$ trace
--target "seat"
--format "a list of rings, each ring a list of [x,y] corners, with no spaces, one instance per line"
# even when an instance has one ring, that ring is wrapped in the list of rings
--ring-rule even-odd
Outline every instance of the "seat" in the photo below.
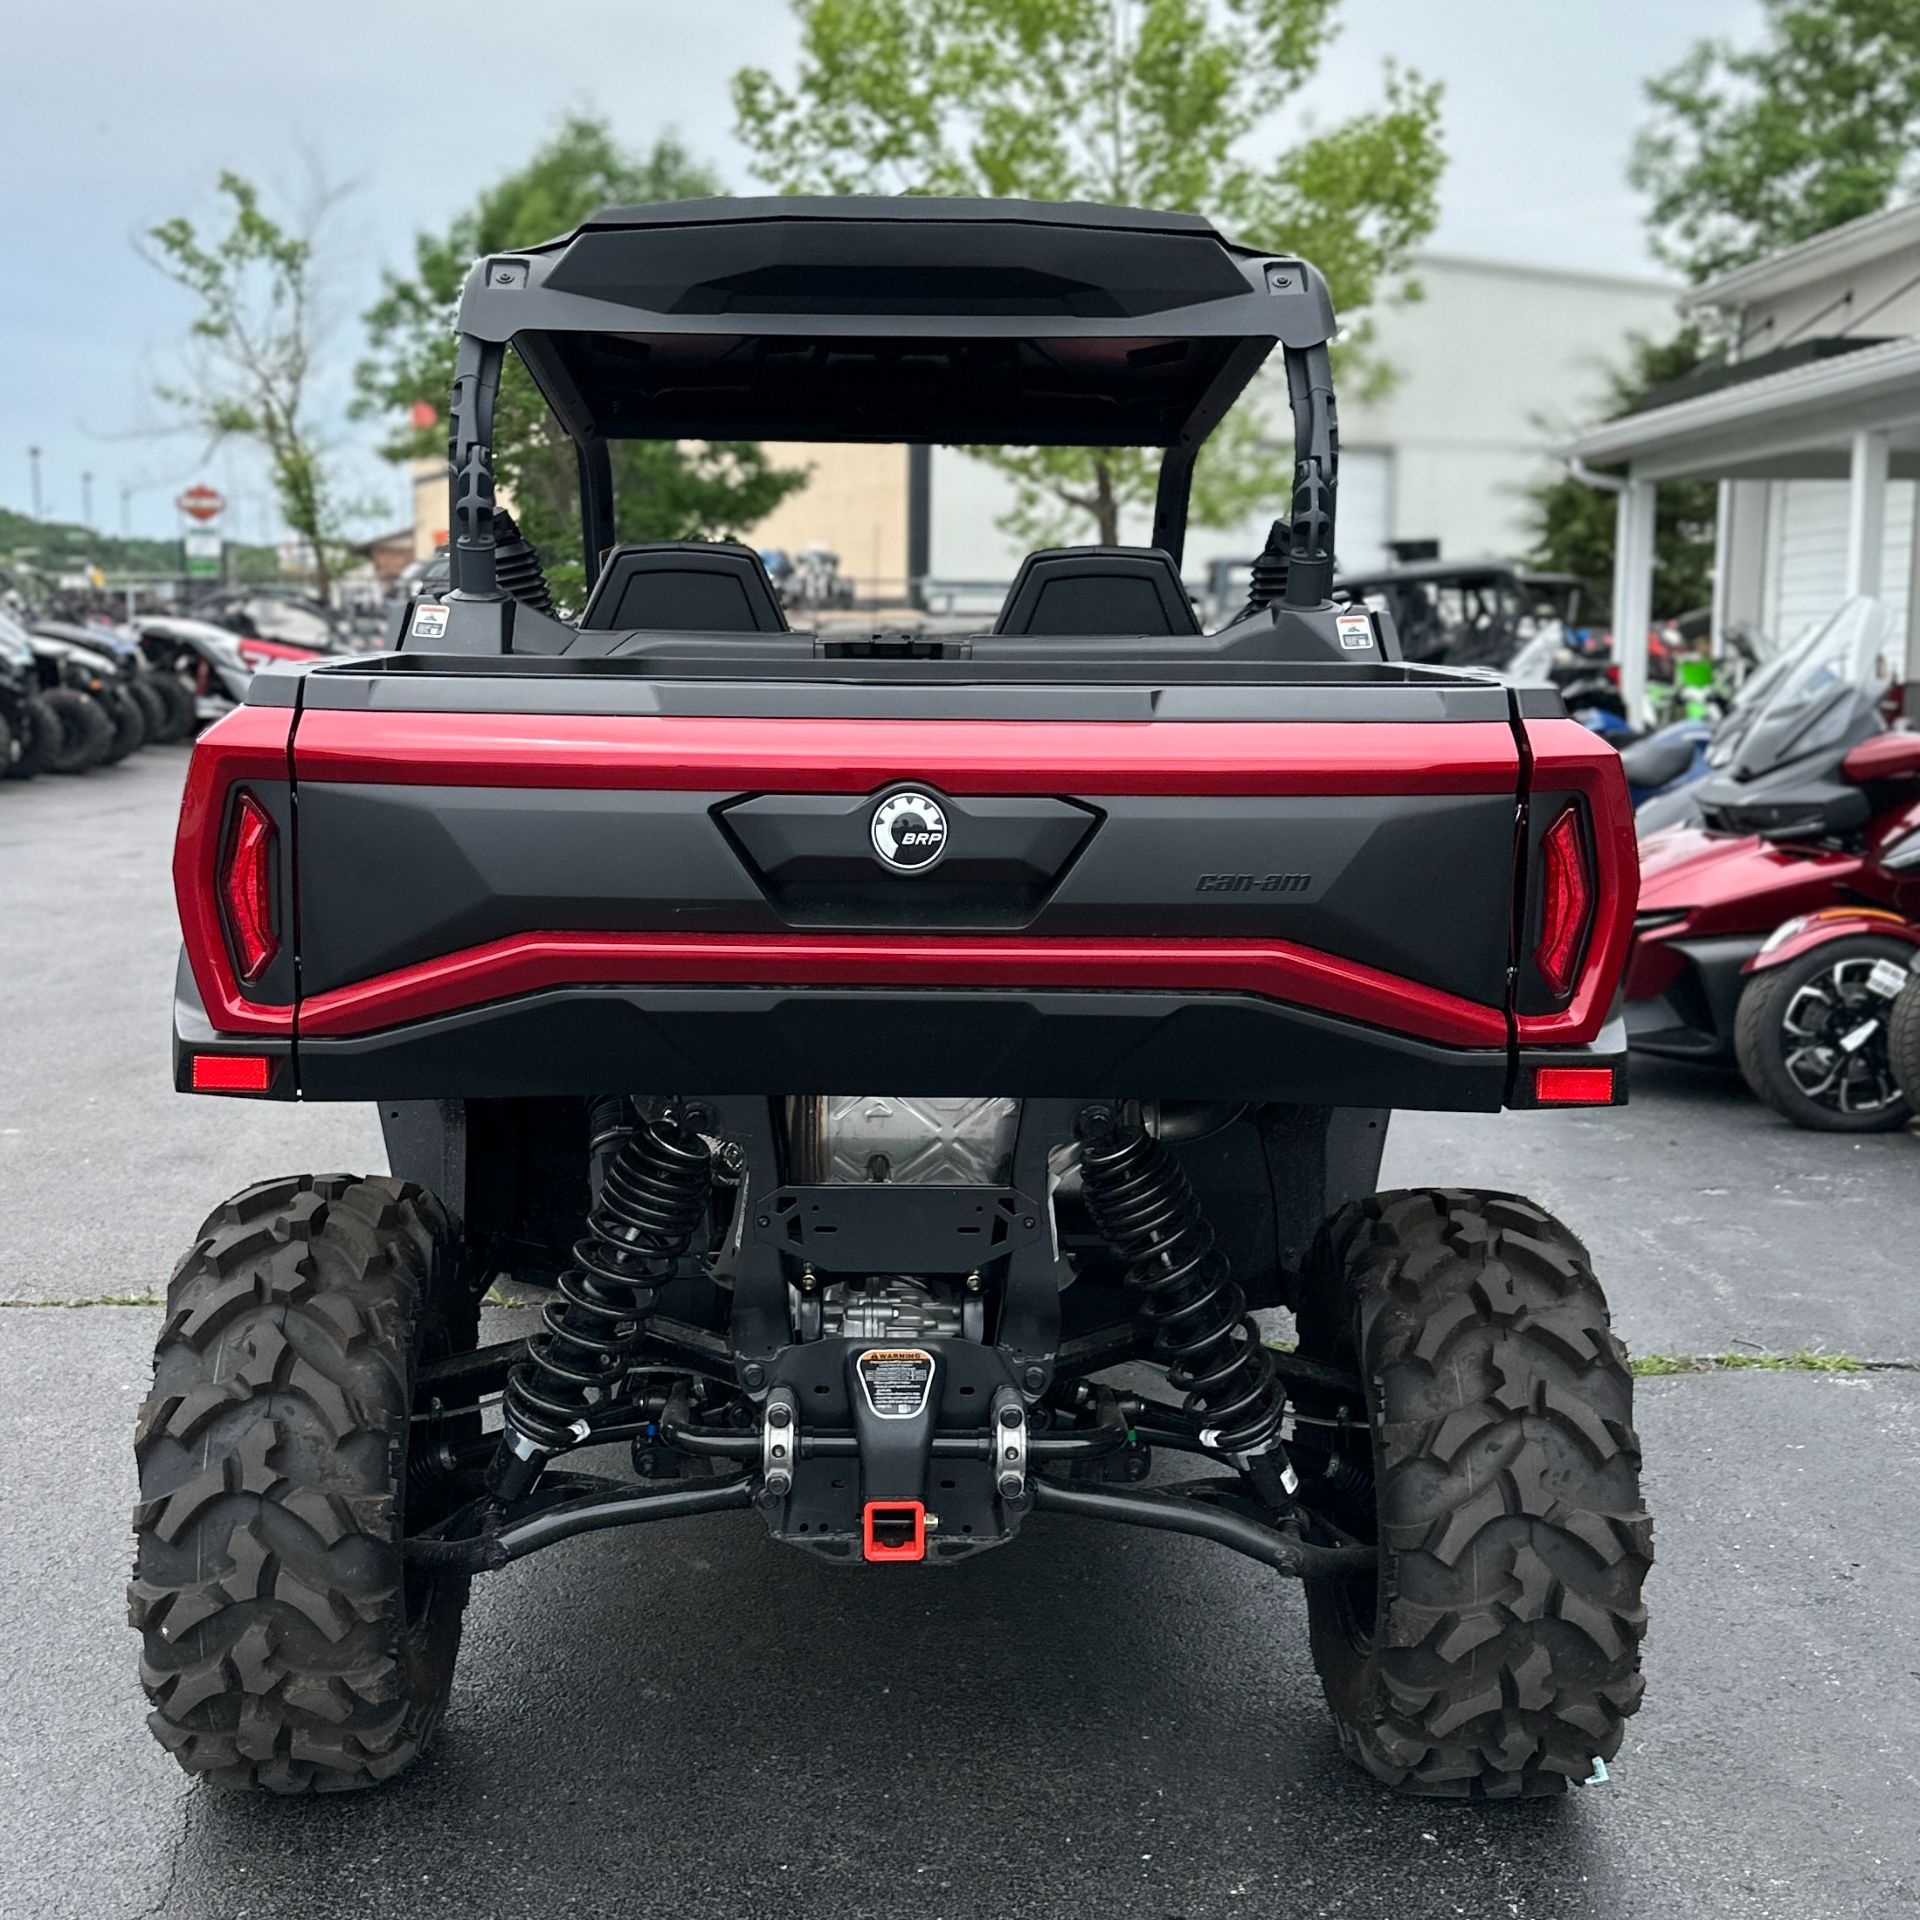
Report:
[[[582,630],[717,633],[782,633],[790,631],[761,558],[754,550],[738,543],[666,542],[618,546],[607,556],[580,619]]]
[[[1634,742],[1621,750],[1621,761],[1629,783],[1636,788],[1652,790],[1664,787],[1691,769],[1700,744],[1699,737],[1690,734],[1670,737],[1653,736]]]
[[[1002,635],[1191,636],[1202,631],[1173,560],[1166,552],[1154,548],[1085,546],[1038,551],[1025,558],[992,631]]]

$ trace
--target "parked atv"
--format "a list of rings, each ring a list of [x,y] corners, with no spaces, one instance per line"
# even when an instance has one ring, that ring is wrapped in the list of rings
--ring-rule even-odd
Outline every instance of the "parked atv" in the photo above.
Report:
[[[176,677],[153,669],[147,660],[136,636],[131,630],[41,620],[31,630],[40,638],[64,642],[112,669],[115,693],[123,693],[138,717],[142,744],[172,743],[190,738],[197,727],[193,698]]]
[[[770,198],[621,209],[474,269],[462,302],[451,418],[451,591],[413,604],[399,652],[268,668],[196,746],[181,815],[175,1077],[183,1091],[379,1105],[391,1173],[269,1179],[214,1208],[173,1277],[140,1432],[133,1606],[155,1733],[191,1774],[285,1793],[375,1785],[417,1757],[446,1708],[470,1581],[567,1538],[702,1513],[753,1515],[775,1543],[882,1579],[965,1565],[1065,1518],[1189,1534],[1304,1582],[1312,1651],[1346,1753],[1382,1783],[1443,1798],[1544,1796],[1603,1773],[1638,1702],[1650,1548],[1627,1361],[1581,1241],[1538,1205],[1498,1191],[1374,1191],[1392,1105],[1485,1112],[1622,1101],[1625,1033],[1611,1012],[1634,913],[1634,845],[1620,761],[1544,691],[1402,662],[1391,622],[1331,597],[1336,474],[1329,296],[1311,265],[1228,243],[1195,216],[1013,202]],[[1149,445],[1163,449],[1154,548],[1067,547],[1028,556],[990,632],[793,633],[757,554],[737,544],[617,544],[605,435]],[[1178,570],[1195,451],[1274,349],[1296,409],[1294,486],[1238,616],[1202,633]],[[493,509],[492,426],[509,341],[579,439],[586,599],[577,624],[549,613],[539,558]],[[502,1275],[549,1296],[534,1337],[478,1346],[475,1302]],[[595,1649],[608,1686],[645,1670],[639,1645]],[[1268,1344],[1254,1310],[1292,1308],[1298,1348]]]
[[[229,630],[200,620],[174,616],[144,616],[136,625],[138,644],[151,669],[176,681],[194,704],[196,727],[225,713],[244,700],[256,667],[272,656],[262,653],[252,662],[243,657],[241,640]]]
[[[1803,1124],[1858,1131],[1900,1125],[1906,1116],[1887,1061],[1884,1023],[1865,1020],[1860,995],[1872,992],[1874,959],[1899,957],[1880,925],[1920,911],[1920,734],[1888,731],[1879,711],[1890,625],[1879,603],[1860,601],[1835,620],[1754,715],[1723,768],[1697,786],[1706,826],[1666,828],[1642,841],[1640,905],[1627,978],[1626,1023],[1634,1045],[1652,1053],[1712,1063],[1742,1059],[1762,1096]],[[1783,921],[1844,907],[1845,920],[1821,919],[1807,943],[1789,935],[1768,954],[1765,945]],[[1809,1025],[1816,998],[1832,1007],[1830,1021]]]
[[[18,679],[19,690],[8,723],[12,769],[16,775],[40,772],[77,775],[106,762],[116,747],[116,727],[100,697],[109,677],[101,662],[88,656],[73,657],[57,643],[38,639],[4,613],[0,613],[0,633]]]
[[[63,736],[60,719],[42,691],[36,658],[27,634],[6,613],[0,611],[0,778],[27,779],[46,769],[55,746]]]

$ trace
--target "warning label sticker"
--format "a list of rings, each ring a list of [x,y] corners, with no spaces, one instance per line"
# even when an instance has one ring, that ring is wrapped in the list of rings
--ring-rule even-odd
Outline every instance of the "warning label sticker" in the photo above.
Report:
[[[422,603],[415,610],[410,630],[412,638],[437,639],[445,636],[449,614],[445,606],[431,603]]]
[[[855,1366],[866,1398],[874,1414],[881,1419],[912,1419],[924,1412],[929,1398],[935,1366],[933,1355],[922,1349],[873,1348],[860,1353]]]
[[[1375,645],[1370,617],[1365,611],[1336,614],[1336,627],[1341,647],[1346,650],[1370,649]]]

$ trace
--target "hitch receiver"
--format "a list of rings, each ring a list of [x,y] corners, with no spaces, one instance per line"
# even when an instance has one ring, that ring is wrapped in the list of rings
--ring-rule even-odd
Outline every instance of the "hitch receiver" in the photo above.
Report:
[[[866,1562],[916,1562],[925,1560],[926,1515],[924,1502],[868,1500],[863,1508],[863,1551]]]

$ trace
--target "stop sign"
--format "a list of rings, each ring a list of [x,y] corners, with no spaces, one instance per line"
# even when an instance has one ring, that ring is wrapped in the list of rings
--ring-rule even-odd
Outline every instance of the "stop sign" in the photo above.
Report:
[[[222,512],[226,504],[224,497],[217,490],[205,485],[194,485],[186,489],[177,497],[176,504],[180,510],[198,522],[210,522]]]

